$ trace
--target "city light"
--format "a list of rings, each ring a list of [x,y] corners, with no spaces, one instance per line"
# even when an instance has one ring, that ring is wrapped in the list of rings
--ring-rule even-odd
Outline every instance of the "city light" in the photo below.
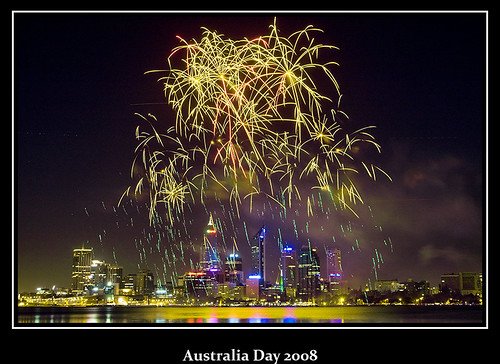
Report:
[[[325,249],[326,260],[322,260],[318,255],[320,251],[309,243],[296,250],[290,245],[283,246],[279,268],[280,281],[273,283],[267,280],[263,269],[267,254],[272,254],[272,250],[264,249],[264,234],[266,229],[262,226],[252,240],[252,254],[248,257],[252,264],[250,273],[244,282],[243,262],[246,255],[234,252],[228,252],[226,261],[222,257],[217,236],[205,237],[199,270],[191,270],[179,275],[176,282],[155,283],[153,273],[146,269],[124,276],[121,267],[94,258],[94,249],[73,249],[73,260],[72,285],[70,289],[38,287],[34,295],[19,296],[19,306],[42,305],[160,305],[191,305],[242,306],[267,305],[292,306],[371,305],[410,304],[415,305],[463,303],[482,304],[482,274],[471,272],[441,275],[439,290],[430,287],[427,281],[376,280],[373,287],[367,285],[363,291],[348,288],[342,277],[341,251],[337,248]],[[321,269],[327,272],[324,280]],[[212,214],[208,225],[213,225]],[[320,261],[325,262],[322,268]]]
[[[322,276],[318,249],[303,245],[296,254],[292,246],[283,246],[280,282],[275,284],[267,281],[259,274],[248,274],[246,284],[243,280],[242,257],[237,253],[228,253],[226,265],[222,270],[210,267],[200,271],[189,271],[179,277],[178,282],[165,285],[155,285],[153,274],[147,270],[141,270],[135,274],[123,276],[120,267],[110,265],[103,260],[92,260],[93,249],[74,249],[74,270],[72,274],[73,285],[71,289],[58,288],[54,285],[51,289],[38,287],[33,295],[18,295],[18,306],[22,307],[43,305],[62,306],[124,305],[131,306],[199,305],[228,306],[330,306],[361,305],[427,305],[431,304],[450,305],[459,304],[482,305],[482,275],[474,272],[463,272],[456,274],[444,274],[441,278],[440,290],[430,287],[428,282],[409,280],[405,282],[394,280],[376,280],[374,289],[368,286],[363,290],[349,289],[341,278],[342,274],[338,272],[328,273],[329,281],[323,280]],[[325,252],[327,256],[336,258],[326,261],[326,270],[337,269],[340,264],[340,250],[334,249]]]

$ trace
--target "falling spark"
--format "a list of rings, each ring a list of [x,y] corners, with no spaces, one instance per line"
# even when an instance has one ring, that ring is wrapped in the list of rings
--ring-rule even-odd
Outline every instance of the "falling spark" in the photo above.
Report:
[[[165,70],[154,70],[164,87],[165,105],[172,117],[169,121],[144,112],[135,114],[141,123],[135,130],[137,144],[130,172],[133,182],[122,195],[114,214],[123,213],[129,218],[116,222],[116,229],[141,229],[143,216],[149,218],[149,227],[144,226],[134,241],[141,267],[162,267],[175,283],[185,267],[193,271],[199,267],[196,258],[200,244],[199,221],[192,217],[201,212],[209,213],[218,208],[216,223],[221,235],[221,251],[235,251],[250,244],[247,229],[253,230],[252,220],[242,220],[242,205],[248,208],[254,218],[267,219],[275,225],[276,241],[279,247],[294,239],[312,246],[319,243],[308,238],[316,232],[315,220],[321,218],[321,232],[330,232],[333,245],[347,244],[355,255],[368,254],[367,271],[372,266],[376,278],[382,262],[382,252],[375,250],[376,259],[370,256],[369,242],[361,238],[363,253],[352,223],[346,219],[338,220],[336,215],[363,216],[360,208],[364,201],[358,181],[364,176],[375,181],[388,174],[368,161],[361,160],[361,147],[375,148],[378,153],[382,150],[369,132],[375,127],[369,126],[349,132],[350,117],[340,109],[341,91],[332,71],[339,65],[328,58],[338,50],[333,46],[315,43],[313,35],[322,31],[309,26],[287,37],[279,35],[276,20],[270,27],[269,35],[248,39],[233,40],[212,30],[204,29],[200,39],[186,40],[178,36],[180,44],[170,52]],[[382,227],[374,223],[368,226],[382,233]],[[394,250],[389,237],[384,244]],[[372,208],[368,205],[369,215],[374,220]],[[162,261],[155,266],[154,258]]]
[[[270,34],[252,39],[232,40],[219,33],[204,28],[201,39],[188,41],[178,36],[180,44],[171,51],[168,57],[166,70],[154,70],[146,73],[165,73],[158,79],[163,83],[165,97],[175,116],[173,125],[163,128],[154,115],[137,114],[149,127],[149,132],[137,127],[136,134],[138,144],[131,171],[132,178],[137,178],[135,187],[126,189],[124,196],[132,192],[138,195],[149,191],[151,221],[159,204],[166,207],[168,218],[171,224],[183,213],[185,205],[198,202],[202,204],[216,192],[226,194],[239,215],[239,207],[244,199],[250,199],[250,210],[255,197],[261,195],[280,205],[284,211],[300,200],[302,193],[318,188],[329,192],[332,199],[358,217],[352,205],[363,201],[353,177],[360,172],[354,165],[356,161],[354,157],[359,143],[366,142],[380,152],[380,147],[368,131],[371,126],[349,133],[342,129],[339,119],[349,117],[339,108],[341,98],[340,87],[330,68],[338,66],[338,62],[322,60],[323,53],[338,50],[335,46],[315,43],[312,34],[322,30],[309,26],[286,37],[280,36],[275,20],[270,27]],[[379,171],[390,177],[378,167],[360,160],[360,164],[370,178],[376,179],[375,171]],[[317,86],[319,79],[329,82],[329,94],[323,93]],[[313,216],[312,203],[308,195],[307,214]],[[259,183],[262,178],[268,182]]]

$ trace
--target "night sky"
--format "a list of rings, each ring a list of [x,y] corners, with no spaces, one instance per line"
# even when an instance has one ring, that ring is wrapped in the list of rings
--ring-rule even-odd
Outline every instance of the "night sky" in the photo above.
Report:
[[[150,227],[145,198],[116,207],[121,195],[131,183],[130,170],[136,144],[134,132],[141,121],[134,113],[152,113],[165,122],[172,116],[157,75],[143,73],[150,70],[166,68],[166,57],[178,43],[177,34],[185,39],[200,38],[202,26],[236,39],[266,35],[274,17],[282,34],[288,35],[311,24],[325,31],[317,35],[318,42],[338,46],[333,58],[341,65],[333,70],[342,91],[342,107],[355,127],[377,125],[373,133],[383,152],[374,159],[393,179],[359,180],[365,204],[359,205],[360,219],[345,212],[309,218],[302,212],[295,214],[296,228],[292,228],[290,219],[277,221],[275,210],[257,210],[242,218],[251,236],[264,224],[269,228],[270,262],[278,256],[278,239],[297,247],[308,241],[320,250],[320,259],[324,259],[324,247],[339,247],[342,251],[343,269],[351,287],[356,288],[375,278],[373,264],[377,250],[384,262],[376,261],[378,279],[427,280],[437,286],[441,274],[462,271],[482,272],[484,252],[485,135],[486,35],[485,14],[363,14],[310,13],[306,14],[168,14],[86,14],[16,13],[14,19],[14,121],[13,125],[15,193],[14,199],[15,233],[13,242],[19,292],[32,291],[41,286],[70,287],[72,249],[83,246],[94,247],[96,257],[124,266],[124,273],[135,273],[140,268],[150,268],[161,281],[171,281],[171,270],[190,271],[189,260],[197,261],[196,249],[208,219],[205,209],[196,207],[187,220],[188,237],[167,238],[164,223]],[[234,223],[239,231],[238,244],[244,256],[247,248],[239,221]],[[214,216],[229,225],[227,209]],[[278,270],[270,264],[269,280],[274,280]]]

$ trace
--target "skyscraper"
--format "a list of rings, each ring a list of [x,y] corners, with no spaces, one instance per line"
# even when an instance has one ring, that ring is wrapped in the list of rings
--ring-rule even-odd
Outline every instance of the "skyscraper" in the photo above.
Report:
[[[143,295],[151,294],[154,290],[154,277],[152,272],[147,269],[142,269],[136,274],[135,279],[135,290],[136,294],[145,294]]]
[[[91,268],[93,257],[93,249],[86,249],[83,244],[81,249],[74,249],[73,252],[72,273],[71,286],[72,291],[78,294],[81,294],[90,289],[92,284],[91,279]]]
[[[335,248],[326,250],[327,277],[328,283],[328,289],[333,292],[337,292],[341,289],[342,283],[342,278],[341,253],[340,249]]]
[[[266,230],[263,225],[259,230],[254,236],[251,241],[251,268],[250,275],[254,277],[259,276],[259,287],[263,288],[265,280],[265,258],[264,243]]]
[[[225,281],[229,283],[239,284],[243,284],[243,277],[242,258],[236,253],[232,253],[227,256],[225,267]]]
[[[303,246],[300,250],[298,256],[298,287],[297,296],[304,301],[314,300],[314,298],[318,296],[321,291],[320,278],[320,262],[316,249],[309,246]]]
[[[94,259],[91,262],[91,282],[93,286],[94,291],[99,289],[103,289],[107,284],[109,264],[108,264],[103,261]]]
[[[297,288],[298,274],[297,257],[297,253],[292,247],[288,246],[284,246],[281,255],[281,290],[287,298],[295,297]]]
[[[221,269],[219,254],[218,251],[218,240],[219,236],[218,232],[215,227],[213,220],[212,214],[210,214],[209,221],[204,231],[202,247],[200,253],[200,265],[201,271],[206,272],[215,272]]]

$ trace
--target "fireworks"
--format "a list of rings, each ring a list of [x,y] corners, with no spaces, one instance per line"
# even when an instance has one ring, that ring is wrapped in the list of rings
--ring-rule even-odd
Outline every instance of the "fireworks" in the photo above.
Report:
[[[348,134],[342,125],[349,118],[340,108],[341,92],[331,69],[339,64],[325,60],[338,48],[330,45],[316,44],[313,35],[322,31],[310,26],[287,37],[280,36],[275,22],[270,27],[270,34],[253,39],[232,40],[205,28],[200,40],[187,41],[179,37],[180,45],[172,50],[168,58],[167,69],[150,71],[161,73],[159,80],[164,84],[165,97],[175,116],[170,125],[162,127],[153,115],[138,115],[150,126],[148,132],[137,129],[136,136],[139,142],[132,168],[132,178],[137,178],[134,190],[136,195],[148,190],[150,200],[150,220],[159,204],[165,205],[171,224],[187,203],[203,203],[215,194],[225,194],[237,212],[243,200],[247,199],[251,210],[253,199],[261,194],[284,209],[293,207],[294,202],[317,189],[327,192],[330,197],[356,214],[351,205],[363,201],[353,177],[363,171],[374,180],[379,171],[388,177],[380,168],[355,159],[359,143],[367,143],[380,152],[380,147],[366,127]],[[307,196],[307,214],[313,214],[312,204]]]

